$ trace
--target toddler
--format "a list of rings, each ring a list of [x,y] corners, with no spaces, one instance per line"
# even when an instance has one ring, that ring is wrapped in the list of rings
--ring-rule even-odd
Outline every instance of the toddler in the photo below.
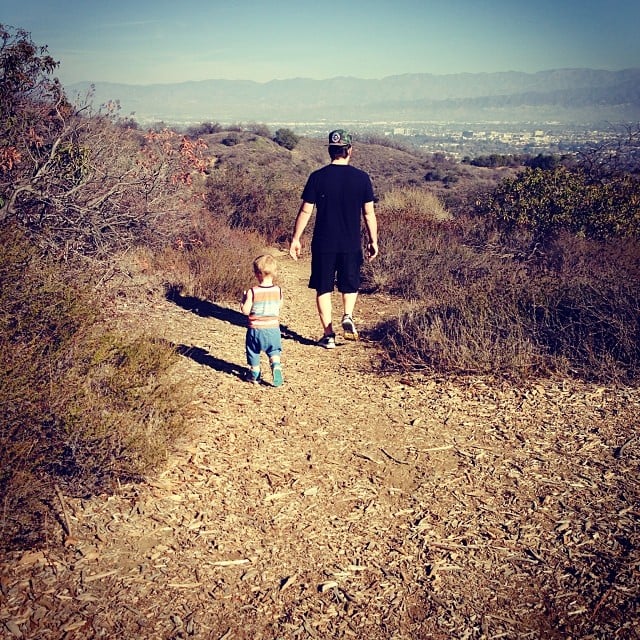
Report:
[[[242,313],[248,316],[248,325],[245,344],[247,361],[249,368],[249,381],[257,384],[261,382],[260,358],[262,352],[266,353],[271,364],[273,386],[277,387],[283,385],[283,378],[281,364],[281,339],[279,315],[283,297],[281,288],[273,282],[278,268],[274,257],[268,254],[257,257],[253,263],[253,270],[259,285],[244,291],[241,306]]]

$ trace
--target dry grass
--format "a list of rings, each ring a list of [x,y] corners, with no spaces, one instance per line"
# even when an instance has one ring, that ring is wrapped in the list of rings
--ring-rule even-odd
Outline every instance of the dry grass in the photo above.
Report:
[[[221,217],[200,209],[191,216],[191,228],[171,245],[155,251],[142,247],[135,252],[135,267],[148,275],[153,274],[167,292],[180,293],[209,300],[235,298],[246,286],[247,267],[264,249],[265,239],[253,230],[231,228]]]
[[[413,223],[412,227],[429,222],[440,222],[452,219],[452,215],[445,207],[439,198],[431,191],[424,187],[407,187],[405,188],[395,188],[384,194],[379,203],[378,209],[383,217],[389,219],[399,216],[405,221]]]
[[[98,490],[121,478],[135,478],[163,460],[168,446],[183,431],[181,412],[185,396],[171,380],[170,372],[177,355],[171,347],[140,335],[127,337],[110,328],[100,309],[104,306],[93,288],[96,273],[42,258],[20,232],[9,227],[3,231],[3,249],[0,267],[1,331],[0,403],[4,409],[0,427],[0,485],[2,496],[0,523],[2,545],[35,544],[47,533],[43,523],[50,511],[57,482],[83,492]]]
[[[632,382],[640,376],[640,328],[636,320],[640,315],[640,278],[637,241],[629,240],[601,243],[567,235],[558,237],[544,247],[500,246],[489,242],[491,230],[487,228],[487,243],[478,242],[478,226],[459,219],[452,225],[431,226],[412,233],[417,226],[397,224],[390,229],[397,234],[391,239],[402,258],[382,258],[374,274],[386,290],[420,302],[414,309],[378,328],[378,336],[390,343],[389,364],[445,372],[497,373],[519,377],[551,372],[594,380]]]

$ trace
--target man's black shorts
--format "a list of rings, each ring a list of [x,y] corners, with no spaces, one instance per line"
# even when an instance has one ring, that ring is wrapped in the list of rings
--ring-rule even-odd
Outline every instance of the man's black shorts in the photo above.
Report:
[[[318,295],[334,291],[335,282],[340,293],[357,293],[360,285],[360,271],[363,261],[362,251],[345,253],[324,253],[312,252],[311,267],[311,274],[308,287],[315,289]]]

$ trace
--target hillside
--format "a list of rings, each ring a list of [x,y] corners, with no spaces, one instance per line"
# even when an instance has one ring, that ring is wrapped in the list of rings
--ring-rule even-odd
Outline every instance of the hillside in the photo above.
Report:
[[[510,169],[502,168],[492,169],[461,164],[425,153],[360,140],[355,135],[353,164],[370,173],[376,195],[378,199],[391,189],[412,186],[427,186],[446,203],[456,205],[467,193],[493,185],[503,178],[513,173]],[[224,132],[202,136],[208,146],[208,152],[213,160],[214,170],[230,166],[257,176],[277,176],[296,183],[296,200],[291,203],[292,209],[297,208],[297,199],[310,171],[328,163],[327,143],[324,139],[303,137],[294,150],[288,151],[271,140],[247,131],[233,133],[235,142],[232,146],[222,142],[231,134]],[[440,180],[425,181],[426,174],[435,171],[440,176]]]
[[[191,436],[173,452],[164,470],[140,484],[118,484],[110,495],[61,496],[61,516],[46,547],[8,556],[1,569],[0,637],[78,640],[96,638],[197,638],[201,639],[352,638],[371,640],[434,638],[593,638],[627,640],[638,637],[638,465],[640,449],[632,427],[640,414],[638,390],[590,385],[568,380],[542,380],[524,386],[482,377],[449,378],[381,373],[376,364],[383,345],[371,341],[368,329],[398,309],[393,299],[362,295],[356,313],[364,338],[357,344],[339,340],[334,352],[315,347],[318,325],[312,295],[306,286],[309,261],[293,262],[283,252],[278,257],[286,300],[283,320],[285,385],[278,389],[244,383],[243,323],[234,301],[216,303],[179,296],[169,302],[140,274],[122,283],[115,299],[123,328],[133,335],[143,330],[174,345],[183,356],[173,375],[194,390],[195,400],[186,414]]]
[[[91,87],[95,87],[95,101],[98,105],[111,100],[119,100],[124,115],[132,113],[142,122],[162,120],[178,122],[213,120],[227,123],[245,120],[267,122],[309,122],[434,121],[461,122],[488,121],[515,122],[543,122],[549,120],[573,124],[604,122],[635,122],[640,120],[640,69],[609,71],[589,69],[559,69],[530,74],[517,72],[440,75],[426,74],[409,74],[376,79],[340,77],[323,80],[297,78],[260,83],[247,81],[213,80],[172,84],[132,85],[95,82],[78,83],[67,87],[70,96],[84,96]]]

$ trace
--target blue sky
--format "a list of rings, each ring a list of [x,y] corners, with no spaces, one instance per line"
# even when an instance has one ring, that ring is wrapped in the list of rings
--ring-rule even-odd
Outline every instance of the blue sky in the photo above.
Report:
[[[84,80],[147,84],[209,79],[242,79],[260,81],[298,77],[322,79],[340,76],[375,78],[407,73],[437,74],[518,71],[532,72],[560,68],[620,69],[640,66],[640,1],[546,0],[386,0],[297,0],[172,0],[0,0],[0,23],[28,30],[36,44],[48,46],[50,54],[61,63],[56,75],[66,84]]]

